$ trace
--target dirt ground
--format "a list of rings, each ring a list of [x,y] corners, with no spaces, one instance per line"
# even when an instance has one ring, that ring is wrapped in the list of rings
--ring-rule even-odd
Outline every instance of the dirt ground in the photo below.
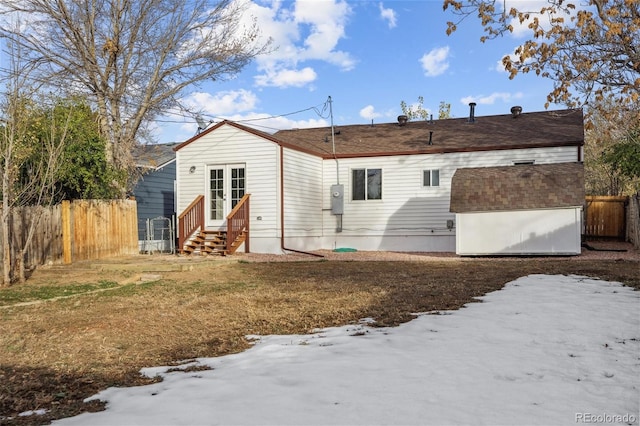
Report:
[[[624,283],[640,290],[640,252],[627,243],[591,241],[579,256],[557,257],[461,257],[448,253],[346,252],[319,251],[314,255],[298,253],[284,255],[238,254],[226,257],[143,255],[38,268],[23,289],[66,287],[89,282],[110,281],[118,283],[114,288],[100,289],[47,301],[33,301],[0,307],[0,424],[33,425],[46,424],[52,420],[104,408],[102,403],[83,404],[82,400],[109,386],[128,386],[149,383],[138,374],[139,368],[156,365],[171,365],[192,358],[224,355],[248,348],[247,335],[305,333],[313,329],[351,323],[366,317],[375,318],[379,326],[393,326],[413,318],[413,313],[456,309],[520,276],[536,273],[585,275]],[[17,417],[20,412],[45,409],[45,414]]]

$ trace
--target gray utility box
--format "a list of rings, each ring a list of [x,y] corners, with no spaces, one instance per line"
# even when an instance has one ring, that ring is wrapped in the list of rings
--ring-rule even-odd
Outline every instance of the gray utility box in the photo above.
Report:
[[[331,213],[334,215],[342,215],[344,211],[344,186],[340,184],[336,184],[331,186]]]

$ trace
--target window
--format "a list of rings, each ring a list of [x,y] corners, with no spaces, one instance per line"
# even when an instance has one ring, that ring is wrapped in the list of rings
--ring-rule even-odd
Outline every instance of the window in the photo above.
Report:
[[[352,172],[352,200],[377,200],[381,199],[382,169],[354,169]]]
[[[435,187],[439,186],[439,170],[424,170],[423,173],[423,186],[426,187]]]

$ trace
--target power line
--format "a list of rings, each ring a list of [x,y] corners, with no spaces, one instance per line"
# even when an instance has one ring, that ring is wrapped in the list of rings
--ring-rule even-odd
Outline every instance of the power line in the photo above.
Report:
[[[324,103],[294,111],[280,114],[263,117],[251,118],[233,121],[239,123],[250,123],[256,126],[275,131],[280,129],[264,126],[257,125],[253,123],[260,121],[271,120],[278,118],[286,117],[310,111],[314,111],[321,119],[329,119],[329,102],[325,101]],[[156,115],[162,117],[171,116],[182,117],[185,120],[175,120],[156,118],[148,120],[149,123],[170,123],[181,124],[194,122],[196,114],[183,108],[178,107],[186,111],[164,111]],[[51,81],[31,75],[25,76],[25,80],[41,84],[47,84],[58,89],[66,89],[69,87],[53,84]],[[0,66],[0,73],[5,74],[4,80],[8,80],[13,76],[19,74],[13,70]],[[120,103],[123,108],[134,108],[138,105],[125,99]],[[214,116],[203,114],[207,118],[220,121],[227,119],[219,116]],[[53,107],[56,105],[54,101],[50,103],[46,103],[41,100],[40,103]],[[1,90],[0,95],[7,95],[9,94]]]

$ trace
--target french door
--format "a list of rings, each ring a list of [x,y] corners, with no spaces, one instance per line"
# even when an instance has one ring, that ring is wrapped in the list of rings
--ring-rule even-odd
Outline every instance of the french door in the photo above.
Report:
[[[245,164],[227,164],[225,165],[212,165],[207,168],[207,193],[206,224],[208,227],[221,228],[226,228],[226,217],[241,199],[245,195],[246,189]]]

